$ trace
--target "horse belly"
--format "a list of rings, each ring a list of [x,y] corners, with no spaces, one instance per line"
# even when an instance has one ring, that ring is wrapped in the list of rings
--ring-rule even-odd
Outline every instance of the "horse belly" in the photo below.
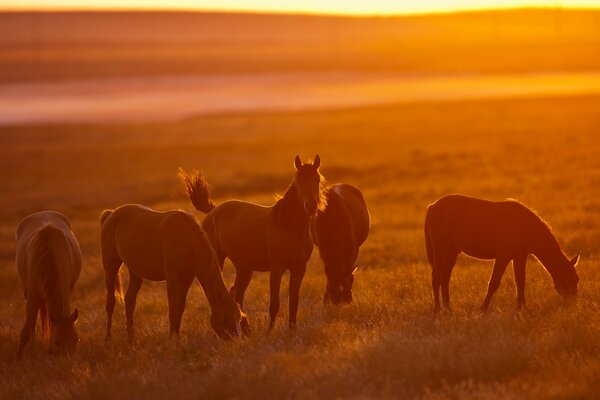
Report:
[[[162,254],[155,250],[144,249],[144,251],[120,252],[121,258],[128,270],[133,274],[147,280],[156,281],[165,281],[165,273],[162,260]]]

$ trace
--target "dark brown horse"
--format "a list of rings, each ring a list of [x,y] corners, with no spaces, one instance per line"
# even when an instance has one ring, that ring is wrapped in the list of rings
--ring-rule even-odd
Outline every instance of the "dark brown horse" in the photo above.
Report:
[[[358,256],[359,248],[367,238],[370,228],[370,216],[363,195],[359,189],[349,184],[336,184],[328,187],[324,190],[326,205],[324,209],[318,211],[311,224],[311,232],[315,244],[319,249],[320,256],[324,263],[327,280],[327,285],[324,298],[325,303],[330,301],[335,304],[352,302],[352,288],[354,280],[354,273],[357,267],[355,263]]]
[[[444,307],[450,308],[449,287],[450,276],[458,254],[462,252],[472,257],[483,259],[496,259],[488,287],[487,293],[481,305],[482,311],[487,309],[494,293],[497,289],[508,264],[512,259],[517,290],[517,303],[519,309],[525,305],[525,268],[528,255],[533,254],[541,262],[552,277],[556,291],[565,297],[575,296],[579,279],[575,268],[579,259],[578,255],[570,260],[566,257],[548,225],[535,213],[519,202],[514,200],[494,202],[461,195],[449,195],[441,198],[428,207],[425,222],[425,237],[428,259],[432,269],[432,285],[434,297],[434,311],[440,311],[439,291],[441,286]]]
[[[312,252],[313,246],[309,231],[309,221],[322,204],[321,193],[322,177],[319,172],[320,159],[317,154],[313,163],[302,163],[298,155],[295,159],[296,172],[292,182],[281,199],[269,207],[236,200],[227,201],[216,207],[210,199],[207,184],[201,175],[190,176],[182,173],[189,197],[196,209],[207,214],[202,224],[216,252],[222,269],[225,258],[230,258],[236,269],[236,279],[231,291],[238,303],[243,306],[244,295],[254,271],[270,272],[270,329],[272,329],[280,306],[279,291],[283,273],[289,269],[290,273],[289,290],[289,327],[295,328],[300,288],[306,269],[306,264]]]

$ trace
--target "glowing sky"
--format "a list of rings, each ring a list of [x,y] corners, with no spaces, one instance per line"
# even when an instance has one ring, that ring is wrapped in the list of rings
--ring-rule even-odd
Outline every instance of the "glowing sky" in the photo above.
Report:
[[[397,14],[439,12],[494,8],[531,7],[600,8],[600,0],[420,0],[269,0],[85,0],[0,0],[0,9],[148,9],[250,11],[321,13],[371,15],[369,14]]]

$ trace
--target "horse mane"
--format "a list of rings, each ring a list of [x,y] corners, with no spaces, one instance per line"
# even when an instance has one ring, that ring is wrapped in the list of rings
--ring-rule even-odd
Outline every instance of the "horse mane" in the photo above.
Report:
[[[215,203],[210,197],[210,188],[208,183],[201,172],[194,170],[188,173],[180,167],[177,174],[184,185],[186,195],[190,200],[193,206],[199,211],[206,214],[215,208]]]
[[[327,205],[328,198],[327,194],[330,189],[324,176],[323,176],[318,169],[317,172],[320,180],[319,185],[319,191],[320,195],[319,198],[318,211],[324,211]],[[277,193],[274,194],[274,200],[278,201],[284,198],[288,191],[293,188],[293,184],[290,184],[285,191],[283,197],[281,194]]]
[[[202,246],[202,250],[203,250],[215,261],[214,264],[216,267],[217,263],[216,261],[217,259],[216,253],[212,245],[208,236],[194,215],[184,210],[179,210],[189,221],[193,225],[194,231],[198,234]]]
[[[550,225],[536,210],[529,207],[519,200],[512,198],[506,198],[505,200],[519,205],[529,212],[530,215],[533,216],[535,221],[538,222],[538,226],[541,230],[544,235],[551,241],[552,245],[554,245],[558,248],[560,252],[564,254],[560,245],[557,239],[553,233]]]

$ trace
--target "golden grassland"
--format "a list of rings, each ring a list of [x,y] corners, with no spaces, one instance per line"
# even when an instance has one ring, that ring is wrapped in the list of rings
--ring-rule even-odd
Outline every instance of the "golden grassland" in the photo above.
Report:
[[[0,398],[183,398],[487,398],[597,398],[600,388],[600,282],[599,278],[600,188],[600,97],[517,100],[419,104],[339,111],[223,115],[162,124],[3,128],[0,132],[0,387]],[[361,250],[353,304],[341,307],[322,306],[325,277],[315,250],[301,292],[298,330],[291,332],[286,327],[287,278],[282,288],[282,311],[276,329],[268,336],[268,274],[256,273],[246,295],[246,307],[254,332],[248,339],[223,342],[210,330],[207,301],[196,283],[189,294],[179,346],[167,340],[168,325],[165,284],[144,282],[136,309],[137,341],[132,347],[125,342],[124,307],[117,304],[113,343],[104,344],[105,322],[103,272],[99,256],[98,219],[102,209],[136,201],[160,209],[179,207],[191,211],[176,176],[178,166],[202,169],[212,183],[217,202],[234,197],[266,203],[273,203],[273,193],[282,193],[293,174],[293,156],[298,153],[307,158],[320,153],[323,173],[330,182],[344,181],[363,188],[373,219],[371,236]],[[429,268],[425,257],[422,224],[426,206],[440,196],[453,191],[492,199],[517,198],[538,211],[550,224],[568,255],[581,251],[579,296],[576,304],[566,305],[554,290],[550,277],[533,258],[528,264],[527,290],[528,312],[517,313],[512,271],[508,271],[486,315],[475,311],[484,295],[492,264],[460,257],[451,282],[453,312],[433,315]],[[20,217],[39,209],[56,209],[70,216],[84,253],[84,266],[71,303],[81,311],[78,330],[82,339],[78,352],[70,357],[48,356],[37,335],[20,363],[14,359],[25,306],[14,264],[14,230]],[[233,267],[226,263],[225,278],[229,286],[233,280]]]

